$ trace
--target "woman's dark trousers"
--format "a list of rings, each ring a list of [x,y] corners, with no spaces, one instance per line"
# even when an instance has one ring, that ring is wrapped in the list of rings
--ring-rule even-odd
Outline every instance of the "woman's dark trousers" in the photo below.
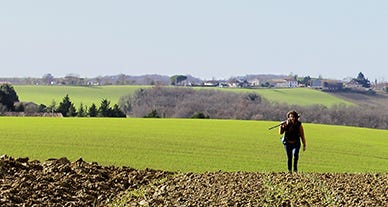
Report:
[[[286,151],[287,157],[288,171],[291,172],[292,172],[292,160],[294,156],[294,163],[293,168],[294,166],[294,172],[297,172],[298,170],[298,166],[299,152],[301,144],[300,141],[296,141],[298,142],[292,144],[288,143],[284,144],[285,149]]]

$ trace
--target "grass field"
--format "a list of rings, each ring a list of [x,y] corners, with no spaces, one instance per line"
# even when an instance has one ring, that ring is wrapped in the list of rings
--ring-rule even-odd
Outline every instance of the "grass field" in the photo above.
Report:
[[[259,94],[265,98],[273,102],[281,103],[285,103],[299,105],[312,105],[316,104],[328,106],[329,107],[338,104],[353,105],[353,103],[339,98],[327,93],[312,89],[308,88],[284,88],[262,89],[225,89],[220,90],[226,90],[246,92],[251,92],[253,91]]]
[[[28,85],[24,86],[16,85],[14,87],[21,101],[30,101],[48,106],[54,101],[58,104],[62,101],[63,97],[68,94],[71,100],[75,105],[77,109],[81,103],[89,107],[93,102],[98,106],[104,98],[108,99],[113,104],[118,103],[119,97],[134,93],[138,88],[148,88],[152,86],[95,86],[91,87],[73,86],[34,86]],[[352,103],[326,93],[316,90],[305,88],[279,89],[250,89],[216,88],[194,88],[199,90],[204,89],[215,89],[224,91],[239,92],[254,92],[273,102],[301,105],[306,105],[321,104],[329,107],[336,104],[342,104],[351,105]]]
[[[178,119],[154,119],[128,118],[124,119],[94,118],[68,118],[0,117],[0,153],[15,157],[27,157],[43,161],[50,158],[68,157],[72,162],[81,157],[87,161],[94,161],[105,165],[128,166],[140,169],[148,168],[187,172],[222,171],[256,171],[263,172],[282,171],[286,170],[284,149],[280,142],[277,130],[267,130],[277,122],[255,121]],[[304,127],[308,144],[307,151],[300,153],[300,171],[307,172],[388,172],[388,131],[362,128],[308,124],[304,123]]]
[[[108,99],[113,104],[118,103],[119,97],[134,93],[137,89],[142,88],[147,88],[152,86],[117,86],[119,85],[111,86],[44,86],[22,85],[15,85],[14,87],[21,101],[30,101],[48,106],[54,101],[58,104],[62,101],[63,97],[65,97],[67,93],[72,101],[75,105],[77,109],[81,103],[84,105],[89,106],[94,102],[98,107],[103,99]]]

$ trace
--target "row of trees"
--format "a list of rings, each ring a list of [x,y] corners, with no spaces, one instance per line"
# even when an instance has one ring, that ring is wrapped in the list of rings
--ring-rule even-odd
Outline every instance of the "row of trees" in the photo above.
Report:
[[[126,117],[126,115],[120,110],[118,105],[116,104],[111,108],[110,103],[106,98],[102,100],[98,108],[93,102],[89,108],[81,103],[77,109],[71,101],[69,96],[67,94],[60,103],[57,107],[54,101],[50,106],[46,106],[42,104],[38,105],[34,103],[28,102],[19,102],[15,103],[15,112],[38,113],[61,113],[65,117]]]
[[[25,78],[6,78],[0,77],[0,82],[7,82],[11,83],[15,85],[97,85],[158,85],[169,85],[170,83],[169,76],[157,75],[152,75],[132,76],[123,74],[104,76],[92,77],[94,78],[81,77],[76,74],[69,74],[63,77],[55,77],[51,74],[45,74],[40,78],[29,77]]]
[[[379,110],[375,108],[362,108],[354,106],[336,105],[329,108],[323,105],[302,106],[274,103],[267,100],[255,93],[224,92],[216,90],[196,90],[188,88],[176,88],[155,87],[148,89],[140,89],[132,96],[122,97],[119,103],[120,106],[128,115],[136,117],[149,117],[155,115],[162,117],[190,118],[197,117],[197,118],[204,117],[218,119],[268,120],[279,121],[285,119],[286,112],[290,110],[296,110],[302,113],[301,121],[305,122],[314,123],[355,126],[374,128],[388,129],[388,112]],[[195,116],[200,114],[201,116]]]
[[[76,117],[74,116],[81,117],[126,117],[126,116],[120,109],[118,105],[119,104],[114,104],[113,109],[110,105],[110,101],[106,100],[108,99],[103,99],[98,109],[94,102],[89,108],[81,103],[77,111],[74,105],[71,101],[69,95],[66,95],[63,99],[59,104],[55,111],[61,113],[63,116],[68,117]],[[52,107],[48,109],[51,110],[54,108]]]

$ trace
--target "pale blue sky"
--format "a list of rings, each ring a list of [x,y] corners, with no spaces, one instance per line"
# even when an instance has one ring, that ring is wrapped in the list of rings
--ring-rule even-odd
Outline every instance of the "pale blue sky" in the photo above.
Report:
[[[306,76],[342,79],[348,77],[355,77],[362,71],[367,78],[388,81],[388,0],[306,0],[302,1],[252,0],[233,1],[229,0],[174,0],[153,1],[147,0],[136,1],[112,0],[108,1],[94,0],[68,0],[64,1],[40,0],[5,1],[0,1],[0,77],[42,77],[46,72],[58,77],[76,73],[82,77],[95,77],[101,75],[113,75],[122,73],[130,75],[157,74],[165,75],[188,74],[205,79],[215,78],[219,79],[250,74],[295,74],[301,76]]]

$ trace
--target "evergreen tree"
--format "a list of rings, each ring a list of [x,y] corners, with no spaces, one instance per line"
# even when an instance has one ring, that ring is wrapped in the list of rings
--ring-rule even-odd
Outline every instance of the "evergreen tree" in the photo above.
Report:
[[[110,117],[112,112],[112,110],[109,105],[110,105],[110,101],[106,100],[108,99],[103,99],[101,103],[100,108],[98,110],[98,116],[101,117]]]
[[[78,110],[77,116],[79,117],[83,117],[87,116],[87,114],[86,110],[81,102],[79,109]]]
[[[312,83],[310,83],[311,81],[311,77],[309,76],[304,77],[301,81],[297,81],[307,87],[308,86]]]
[[[366,88],[370,88],[371,85],[369,80],[365,78],[364,74],[361,72],[360,72],[357,77],[358,78],[352,79],[354,80],[363,87]]]
[[[2,84],[0,87],[0,104],[1,104],[7,108],[7,110],[12,111],[14,110],[14,104],[15,102],[19,102],[18,96],[16,92],[13,87],[9,84]]]
[[[112,113],[112,117],[126,117],[126,116],[119,107],[118,104],[116,104],[113,106]]]
[[[88,112],[89,117],[96,117],[98,113],[96,105],[93,103],[89,109]]]
[[[69,108],[69,110],[67,114],[68,117],[72,117],[77,116],[77,113],[76,108],[75,108],[73,103],[72,103]]]
[[[61,103],[59,105],[56,111],[57,112],[62,113],[62,115],[66,117],[67,116],[69,115],[69,111],[71,106],[73,105],[69,98],[68,93],[63,99]]]
[[[175,75],[171,77],[170,78],[171,85],[179,85],[180,83],[181,82],[187,79],[187,76],[181,75]]]

